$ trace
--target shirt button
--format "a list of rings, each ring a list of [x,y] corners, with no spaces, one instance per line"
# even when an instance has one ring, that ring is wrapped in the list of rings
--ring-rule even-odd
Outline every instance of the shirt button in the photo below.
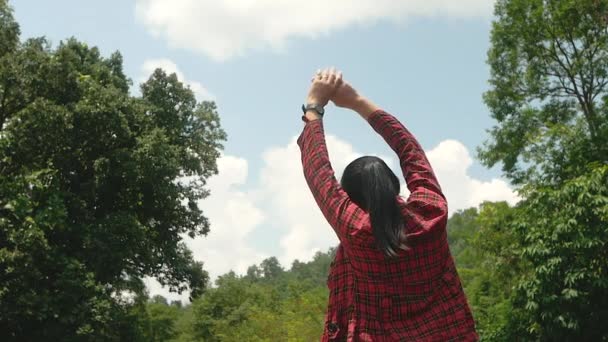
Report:
[[[332,322],[328,324],[328,332],[333,333],[335,333],[338,329],[338,325],[336,323]]]

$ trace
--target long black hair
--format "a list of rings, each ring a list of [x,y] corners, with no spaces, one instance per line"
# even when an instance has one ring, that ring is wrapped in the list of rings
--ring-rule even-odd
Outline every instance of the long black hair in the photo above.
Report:
[[[387,256],[396,256],[401,249],[408,249],[405,243],[404,220],[398,207],[397,200],[400,190],[400,183],[398,178],[382,159],[372,156],[364,156],[353,161],[345,168],[341,180],[341,185],[352,201],[362,209],[369,213],[374,237],[379,248],[384,251]]]

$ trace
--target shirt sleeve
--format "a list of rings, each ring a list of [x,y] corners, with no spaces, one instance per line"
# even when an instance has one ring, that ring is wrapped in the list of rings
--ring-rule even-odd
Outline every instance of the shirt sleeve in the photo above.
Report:
[[[424,151],[414,136],[393,116],[379,109],[368,118],[368,122],[372,127],[387,143],[398,156],[401,169],[410,193],[406,205],[412,217],[406,218],[407,225],[416,225],[417,230],[422,232],[438,228],[445,228],[448,213],[447,202],[436,177]]]
[[[300,148],[304,176],[312,194],[327,221],[332,227],[341,241],[348,240],[356,234],[363,216],[363,211],[353,203],[337,181],[329,159],[322,120],[315,120],[307,123],[297,141]]]

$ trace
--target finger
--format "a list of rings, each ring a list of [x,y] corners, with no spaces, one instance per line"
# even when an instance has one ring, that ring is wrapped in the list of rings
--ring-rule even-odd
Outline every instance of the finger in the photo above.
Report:
[[[337,71],[335,67],[336,66],[332,66],[330,69],[331,74],[335,76],[336,74],[337,76]]]
[[[333,85],[335,82],[337,77],[335,67],[331,67],[329,71],[329,75],[328,79]]]
[[[328,80],[330,76],[330,70],[327,68],[323,70],[323,77],[321,77],[325,80]]]
[[[341,85],[343,82],[343,75],[341,71],[337,71],[336,79],[336,83],[339,85]]]
[[[323,73],[321,69],[318,69],[316,73],[315,77],[313,77],[313,81],[315,79],[322,79],[323,77]]]

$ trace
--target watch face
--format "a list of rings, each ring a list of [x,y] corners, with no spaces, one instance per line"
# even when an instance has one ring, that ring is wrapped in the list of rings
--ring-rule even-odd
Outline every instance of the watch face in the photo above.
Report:
[[[324,108],[321,106],[316,106],[315,108],[319,114],[324,114]]]

